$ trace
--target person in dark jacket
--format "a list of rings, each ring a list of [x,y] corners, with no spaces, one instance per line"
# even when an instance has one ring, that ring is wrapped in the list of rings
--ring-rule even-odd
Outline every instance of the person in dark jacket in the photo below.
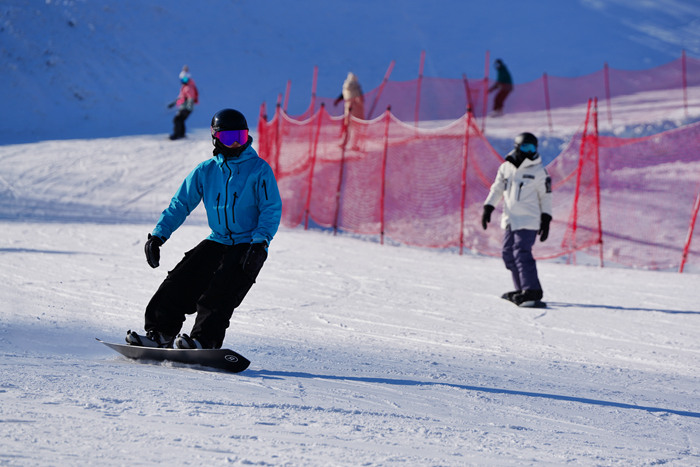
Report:
[[[511,75],[509,71],[501,59],[496,59],[494,65],[497,71],[497,75],[495,83],[489,88],[489,93],[498,90],[494,98],[493,105],[493,111],[492,116],[501,116],[503,113],[503,109],[504,103],[507,97],[513,90],[513,83]]]
[[[223,109],[214,115],[211,122],[211,133],[214,146],[213,157],[199,164],[185,179],[158,221],[144,246],[148,264],[154,268],[159,266],[160,248],[202,200],[212,234],[187,253],[168,275],[150,301],[145,312],[145,336],[128,330],[126,340],[128,344],[155,347],[199,348],[221,348],[234,309],[238,307],[254,283],[268,255],[268,247],[278,229],[281,218],[282,203],[273,171],[251,146],[252,138],[248,134],[248,125],[242,113],[232,109]],[[190,334],[180,334],[186,315],[196,313],[196,319]]]

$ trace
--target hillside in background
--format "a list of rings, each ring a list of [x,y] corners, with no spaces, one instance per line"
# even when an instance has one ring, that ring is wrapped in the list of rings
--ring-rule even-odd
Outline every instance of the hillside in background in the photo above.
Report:
[[[319,67],[318,95],[336,96],[348,70],[355,71],[367,91],[378,86],[391,60],[397,61],[391,79],[408,80],[417,77],[421,50],[427,51],[424,75],[451,78],[484,76],[486,50],[507,62],[517,84],[534,80],[546,72],[553,76],[580,76],[600,70],[606,61],[612,68],[636,70],[654,67],[678,58],[684,48],[690,56],[700,57],[700,6],[694,0],[660,0],[649,2],[618,0],[605,2],[544,0],[533,3],[504,0],[476,3],[445,1],[428,8],[418,0],[332,2],[304,0],[292,4],[283,0],[211,0],[194,6],[191,1],[113,0],[94,2],[83,0],[59,1],[8,0],[0,3],[0,72],[4,82],[0,92],[3,111],[0,115],[0,142],[9,143],[59,139],[106,137],[134,134],[164,134],[170,131],[173,113],[164,106],[178,94],[177,76],[183,64],[188,64],[201,91],[201,103],[188,122],[193,129],[207,127],[212,114],[222,107],[237,107],[254,121],[264,100],[271,107],[291,79],[289,114],[300,114],[309,103],[314,65]]]

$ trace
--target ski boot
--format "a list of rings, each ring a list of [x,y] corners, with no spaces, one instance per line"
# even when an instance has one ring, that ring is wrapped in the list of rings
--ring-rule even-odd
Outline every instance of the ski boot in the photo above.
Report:
[[[167,336],[162,333],[153,330],[147,331],[145,336],[137,334],[136,332],[129,330],[125,339],[127,344],[146,347],[167,348],[173,348],[173,337]]]

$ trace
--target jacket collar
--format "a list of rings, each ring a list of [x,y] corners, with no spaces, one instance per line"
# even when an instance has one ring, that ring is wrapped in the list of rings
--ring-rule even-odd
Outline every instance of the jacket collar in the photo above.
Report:
[[[538,164],[542,164],[541,156],[538,155],[537,159],[533,160],[526,158],[518,165],[516,159],[515,153],[516,152],[512,151],[506,156],[506,160],[512,164],[517,168],[534,166]]]
[[[247,161],[258,157],[257,152],[250,145],[237,157],[232,157],[226,158],[223,154],[219,153],[214,157],[218,165],[222,165],[226,162],[233,163],[239,163]]]

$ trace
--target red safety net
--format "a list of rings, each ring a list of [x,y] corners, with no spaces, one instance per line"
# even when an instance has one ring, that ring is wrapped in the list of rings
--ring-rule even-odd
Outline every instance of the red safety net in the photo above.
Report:
[[[259,120],[259,153],[274,169],[283,199],[283,225],[290,227],[313,225],[372,236],[398,243],[426,247],[465,249],[487,255],[500,256],[502,233],[497,221],[485,232],[480,225],[482,206],[502,159],[491,146],[469,113],[447,126],[436,129],[419,128],[402,122],[388,110],[372,121],[330,116],[323,106],[311,118],[301,121],[290,118],[279,107],[272,121]],[[603,261],[624,265],[659,269],[678,268],[685,257],[688,263],[700,265],[700,244],[691,245],[688,225],[694,226],[700,177],[700,123],[646,138],[629,139],[598,136],[596,108],[589,100],[587,118],[566,149],[546,167],[553,180],[553,220],[549,241],[535,245],[536,258],[553,258],[581,251]],[[500,206],[493,217],[498,220]]]
[[[601,213],[604,232],[605,261],[631,266],[655,269],[677,268],[685,256],[689,264],[700,265],[700,240],[690,243],[692,230],[697,214],[697,202],[700,192],[700,122],[685,127],[642,138],[617,138],[600,136],[598,144],[600,168]]]
[[[664,65],[645,70],[619,70],[605,66],[597,72],[574,78],[549,76],[545,73],[541,78],[525,83],[516,83],[513,91],[508,97],[505,104],[505,113],[528,112],[531,125],[548,126],[552,129],[557,127],[557,119],[551,110],[579,106],[585,107],[589,98],[596,97],[601,101],[602,112],[607,123],[625,123],[625,115],[616,112],[614,99],[646,92],[645,102],[641,103],[637,110],[648,109],[655,106],[657,110],[668,114],[679,109],[669,107],[669,91],[673,91],[674,101],[685,107],[687,114],[688,102],[700,99],[700,60],[688,57],[683,53],[681,57]],[[391,107],[394,116],[404,122],[417,122],[459,119],[468,107],[478,120],[483,131],[485,124],[482,120],[490,111],[489,103],[495,94],[486,92],[493,81],[488,78],[469,79],[465,76],[460,79],[419,76],[416,80],[391,82],[388,78],[393,67],[392,63],[381,85],[365,93],[366,119],[380,118],[386,108]],[[315,97],[315,78],[311,101],[308,109],[300,115],[294,116],[294,120],[307,120],[324,105],[331,116],[340,116],[343,112],[343,105],[333,106],[334,97]],[[654,101],[653,91],[666,91]]]

